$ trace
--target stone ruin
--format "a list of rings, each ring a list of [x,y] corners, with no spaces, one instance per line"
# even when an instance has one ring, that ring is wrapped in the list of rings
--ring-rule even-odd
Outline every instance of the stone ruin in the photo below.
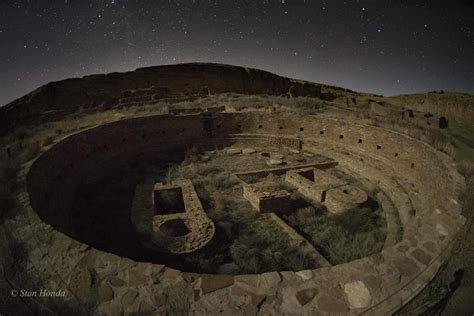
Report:
[[[345,116],[315,115],[293,112],[219,112],[184,115],[159,115],[117,120],[104,125],[88,127],[57,139],[36,158],[22,165],[17,180],[15,199],[18,205],[17,216],[6,219],[0,227],[2,276],[16,286],[30,286],[22,276],[28,271],[53,288],[66,290],[65,298],[36,298],[33,305],[39,310],[53,310],[62,303],[77,308],[79,314],[128,314],[138,312],[152,314],[222,314],[380,315],[393,314],[409,302],[428,285],[449,258],[466,221],[462,213],[465,184],[452,158],[429,145],[405,134]],[[378,253],[351,262],[304,271],[276,271],[252,275],[214,275],[184,272],[164,265],[140,262],[92,246],[74,236],[73,197],[82,180],[97,177],[117,161],[132,161],[140,154],[152,150],[155,155],[165,157],[177,147],[183,150],[196,145],[225,148],[237,142],[261,151],[270,146],[284,146],[297,150],[320,153],[339,162],[339,167],[375,185],[383,193],[382,206],[400,221],[392,224],[403,228],[400,238],[395,238]],[[154,85],[153,96],[143,95],[146,101],[159,99],[161,94],[172,96],[200,91],[205,81],[213,93],[224,92],[280,94],[296,83],[290,79],[278,77],[275,81],[272,74],[221,67],[216,68],[198,81],[203,66],[168,66],[163,70],[150,69],[110,76],[93,76],[50,84],[0,110],[2,130],[36,121],[40,109],[65,110],[67,114],[75,109],[106,105],[125,105],[122,94],[134,84],[135,91]],[[184,254],[204,247],[211,242],[216,228],[205,213],[191,183],[186,181],[168,184],[145,183],[137,187],[130,218],[143,244],[151,249]],[[286,181],[298,186],[301,193],[324,203],[336,214],[367,198],[358,190],[324,177],[318,170],[287,171]],[[345,98],[355,93],[314,85],[314,93],[300,94],[321,97],[329,93]],[[11,246],[13,242],[19,243],[25,256],[23,266],[14,261],[16,249]],[[168,201],[159,193],[167,191],[172,196],[181,196],[182,202]],[[309,84],[301,81],[298,89],[305,89]],[[391,226],[387,215],[387,230]],[[232,86],[221,79],[226,77]]]
[[[334,188],[327,191],[326,196],[324,203],[329,211],[335,214],[339,214],[343,212],[358,206],[368,201],[368,196],[366,192],[359,188],[355,186],[351,185],[345,185]]]
[[[306,197],[311,200],[324,204],[330,213],[339,214],[345,211],[362,204],[368,200],[368,196],[366,192],[361,189],[349,184],[345,181],[334,176],[322,170],[314,168],[306,168],[287,171],[285,176],[285,180],[294,186]]]
[[[111,287],[112,297],[100,301],[95,309],[101,313],[113,308],[134,313],[145,301],[156,310],[166,310],[168,305],[158,305],[152,293],[167,290],[166,284],[178,284],[194,294],[183,298],[193,311],[211,314],[220,311],[233,312],[238,305],[246,311],[287,314],[295,312],[312,314],[335,313],[352,315],[367,312],[375,315],[392,313],[408,302],[425,287],[446,260],[457,232],[464,224],[458,194],[462,181],[454,166],[445,155],[438,154],[431,148],[401,134],[368,125],[359,125],[325,117],[252,112],[224,113],[181,115],[165,115],[127,120],[88,129],[59,142],[25,168],[23,182],[19,181],[21,206],[29,217],[28,232],[33,227],[34,235],[51,235],[52,245],[37,243],[35,238],[23,240],[30,253],[42,252],[41,260],[32,259],[42,272],[48,269],[41,264],[55,262],[57,271],[69,271],[68,264],[78,265],[84,256],[93,256],[97,261],[86,260],[87,268],[67,272],[63,277],[71,280],[69,289],[85,303],[91,302],[95,285],[91,285],[80,291],[74,288],[74,278],[85,278],[93,270],[101,287]],[[221,146],[225,147],[238,142],[245,147],[263,148],[283,146],[296,150],[318,153],[339,162],[338,167],[358,175],[362,175],[381,189],[385,195],[384,211],[391,209],[401,224],[387,222],[387,227],[403,226],[403,235],[386,246],[380,253],[351,262],[332,266],[323,263],[320,269],[293,272],[285,271],[231,276],[191,274],[157,264],[144,265],[90,247],[79,251],[83,244],[71,237],[71,214],[63,211],[70,208],[72,190],[81,178],[94,176],[118,157],[133,159],[138,153],[154,148],[157,155],[164,155],[177,144],[187,148],[200,144],[210,147]],[[214,225],[205,214],[191,183],[187,181],[156,186],[156,190],[169,189],[176,195],[181,188],[182,203],[161,204],[159,194],[154,195],[155,183],[151,182],[136,188],[131,219],[142,244],[158,251],[187,254],[209,244],[215,231]],[[329,210],[339,212],[363,201],[365,195],[315,168],[311,170],[291,171],[291,163],[280,175],[287,173],[288,183],[292,174],[301,193],[321,201],[325,190],[324,202]],[[124,305],[122,301],[123,293],[135,291],[136,281],[129,281],[129,275],[138,275],[144,288],[135,298]],[[67,260],[58,262],[57,251],[50,251],[57,244],[68,244]],[[10,223],[11,232],[22,231],[22,223]],[[312,255],[319,256],[304,240],[300,239]],[[212,124],[205,124],[203,118],[212,119]],[[278,218],[277,214],[269,212],[268,216]],[[15,238],[21,239],[23,235],[15,233]],[[294,240],[301,238],[295,233]],[[135,271],[137,263],[141,268]]]
[[[291,197],[290,193],[285,190],[280,189],[271,182],[268,181],[264,181],[253,184],[243,185],[243,195],[258,212],[265,213],[271,212],[276,213],[285,213],[291,209]]]
[[[197,195],[191,180],[180,180],[169,184],[157,183],[153,186],[149,185],[141,185],[137,186],[131,210],[131,221],[142,243],[147,247],[153,250],[180,254],[193,252],[207,245],[213,238],[215,231],[215,227],[213,221],[207,216]]]

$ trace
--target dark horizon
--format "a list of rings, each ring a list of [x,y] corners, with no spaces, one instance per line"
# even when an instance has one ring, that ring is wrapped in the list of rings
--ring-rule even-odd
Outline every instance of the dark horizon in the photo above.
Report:
[[[297,0],[293,1],[275,0],[238,2],[226,0],[153,1],[115,0],[89,2],[74,0],[36,1],[18,1],[6,0],[0,4],[0,40],[2,44],[0,63],[0,105],[4,105],[49,82],[95,74],[132,71],[138,68],[192,62],[212,62],[261,69],[282,76],[330,85],[357,91],[389,96],[398,94],[421,93],[440,90],[474,94],[474,18],[473,14],[474,5],[467,1],[442,2],[412,1],[376,3],[372,1],[321,1]]]

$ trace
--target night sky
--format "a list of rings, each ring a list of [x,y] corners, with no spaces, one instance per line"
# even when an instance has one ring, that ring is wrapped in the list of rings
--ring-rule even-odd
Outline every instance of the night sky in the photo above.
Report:
[[[26,0],[20,1],[0,0],[0,104],[5,104],[47,82],[96,73],[133,70],[138,67],[188,62],[217,62],[259,68],[290,77],[335,85],[355,90],[386,95],[441,90],[474,93],[474,1],[354,1],[268,0],[264,1],[214,0],[161,1],[157,0]]]

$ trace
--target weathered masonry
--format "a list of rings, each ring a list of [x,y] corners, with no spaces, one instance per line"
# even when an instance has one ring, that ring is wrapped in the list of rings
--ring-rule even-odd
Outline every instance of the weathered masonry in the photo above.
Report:
[[[174,253],[187,253],[195,251],[203,247],[213,238],[215,231],[214,223],[206,214],[190,180],[182,180],[171,184],[158,183],[153,186],[149,185],[139,185],[136,190],[131,212],[131,220],[137,233],[140,237],[142,243],[149,248]]]
[[[127,312],[139,310],[140,306],[151,306],[157,310],[161,305],[154,294],[179,284],[190,313],[202,314],[231,313],[329,314],[352,315],[360,314],[377,315],[393,313],[409,301],[426,286],[449,256],[457,233],[466,221],[461,214],[460,195],[464,189],[463,179],[458,173],[451,158],[412,138],[383,128],[316,116],[293,113],[248,112],[155,116],[124,120],[84,130],[59,141],[30,164],[26,165],[20,175],[18,199],[24,212],[24,222],[6,227],[13,236],[23,241],[27,253],[42,253],[42,259],[31,262],[31,270],[48,271],[52,286],[68,289],[67,296],[83,305],[91,304],[90,296],[80,296],[74,282],[77,273],[93,273],[100,288],[109,286],[113,294],[108,301],[99,301],[93,309],[98,313],[113,309]],[[196,146],[203,149],[224,148],[233,144],[265,150],[284,147],[324,154],[338,162],[340,167],[376,183],[399,215],[403,229],[401,241],[390,243],[379,253],[348,263],[306,271],[278,271],[261,274],[229,276],[187,273],[157,264],[141,263],[95,249],[73,239],[71,206],[73,195],[80,179],[91,179],[98,176],[117,161],[129,161],[138,155],[152,150],[156,157],[165,159],[168,153]],[[170,252],[187,252],[200,247],[211,239],[215,228],[207,218],[191,184],[187,182],[156,185],[152,182],[137,187],[132,218],[144,242],[150,247],[167,247]],[[318,181],[331,183],[331,179],[322,177],[318,170],[288,171],[301,188],[337,212],[366,198],[357,190],[341,184],[335,188],[318,186]],[[122,309],[126,293],[134,299]],[[47,236],[53,243],[41,242],[37,236]],[[166,235],[172,246],[167,246],[159,239]],[[84,266],[84,270],[74,270],[70,277],[71,268]],[[62,252],[49,251],[59,245]]]

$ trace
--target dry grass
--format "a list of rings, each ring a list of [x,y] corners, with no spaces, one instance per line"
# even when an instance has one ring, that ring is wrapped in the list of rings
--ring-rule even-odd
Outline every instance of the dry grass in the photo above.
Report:
[[[218,269],[227,273],[262,273],[267,271],[284,270],[300,270],[318,267],[317,263],[293,245],[288,235],[282,232],[281,228],[264,215],[256,212],[250,204],[243,198],[240,182],[231,175],[232,166],[219,163],[214,160],[202,161],[202,157],[197,149],[190,149],[186,153],[183,163],[168,170],[167,176],[169,180],[184,178],[192,179],[193,183],[209,217],[214,221],[221,235],[219,239],[229,240],[227,244],[216,250],[217,254],[209,257],[202,256],[191,259],[193,264],[202,272],[214,272]]]
[[[306,207],[296,211],[289,215],[284,216],[284,219],[292,226],[299,231],[310,241],[321,249],[333,264],[338,264],[347,262],[367,256],[382,250],[384,245],[386,234],[386,226],[381,214],[380,210],[374,211],[369,208],[358,208],[350,210],[338,216],[331,215],[326,211],[312,207]]]
[[[213,95],[192,101],[186,101],[175,103],[169,106],[170,109],[182,109],[199,108],[204,109],[217,106],[227,106],[238,111],[244,110],[248,108],[267,109],[283,109],[293,111],[297,110],[306,113],[315,113],[320,111],[325,106],[325,102],[316,98],[303,97],[291,98],[281,96],[259,95],[244,95],[232,93],[226,93],[224,94]]]

